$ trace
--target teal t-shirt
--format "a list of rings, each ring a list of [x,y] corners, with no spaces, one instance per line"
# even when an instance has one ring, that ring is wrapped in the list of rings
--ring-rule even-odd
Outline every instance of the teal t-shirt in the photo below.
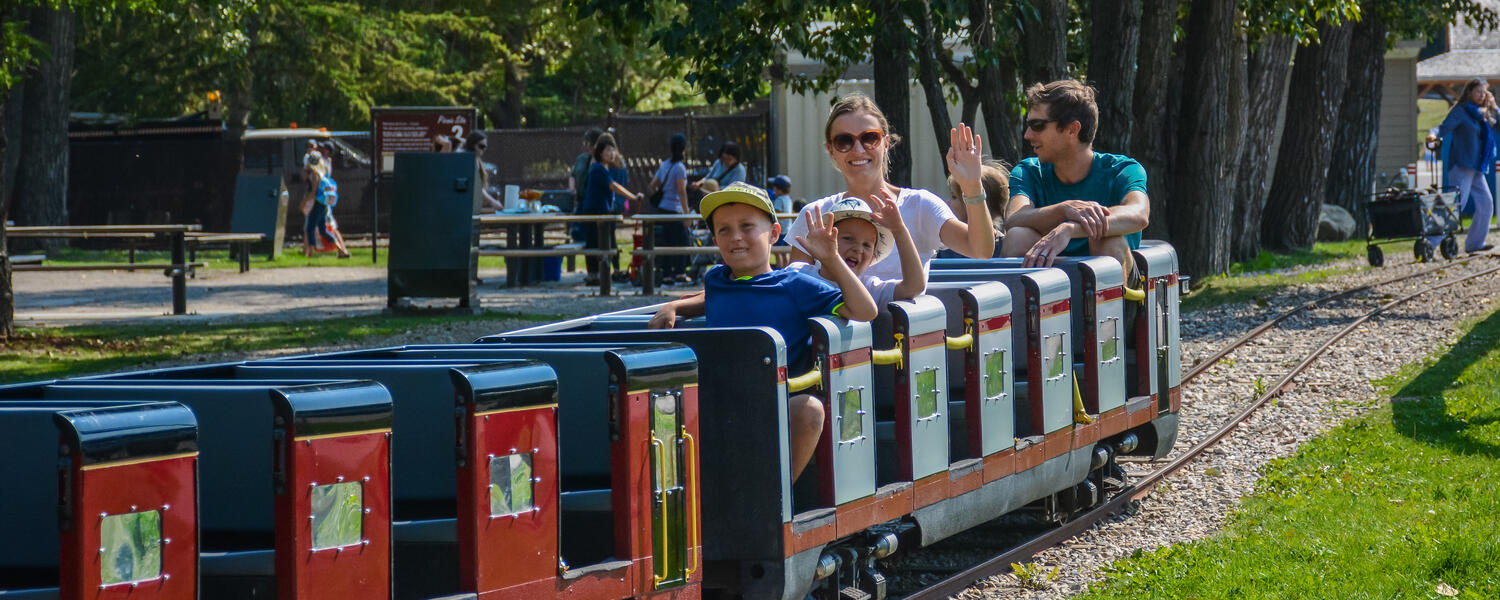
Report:
[[[1085,178],[1075,184],[1062,184],[1055,175],[1053,165],[1040,163],[1036,157],[1024,159],[1011,171],[1010,192],[1012,196],[1026,196],[1035,207],[1039,208],[1070,200],[1092,201],[1106,207],[1119,205],[1130,191],[1148,193],[1146,172],[1136,160],[1120,155],[1095,152],[1091,168]],[[1071,256],[1088,256],[1088,238],[1073,238],[1062,254]],[[1140,231],[1124,236],[1131,248],[1138,248],[1141,238]]]

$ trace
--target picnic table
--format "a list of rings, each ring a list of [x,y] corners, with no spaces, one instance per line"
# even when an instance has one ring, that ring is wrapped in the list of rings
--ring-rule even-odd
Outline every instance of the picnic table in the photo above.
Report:
[[[691,246],[657,247],[655,236],[655,225],[659,223],[690,222],[703,219],[700,215],[692,214],[666,213],[662,214],[638,214],[631,217],[632,221],[642,225],[643,235],[641,247],[634,250],[631,255],[642,257],[640,283],[642,295],[654,295],[656,288],[656,278],[655,259],[659,256],[685,256],[718,255],[718,249],[713,246]],[[783,255],[790,254],[791,246],[773,246],[771,250],[773,254]],[[795,219],[797,215],[793,213],[779,213],[777,219]]]
[[[186,315],[186,280],[195,268],[207,266],[203,263],[191,262],[187,256],[189,239],[203,242],[226,241],[249,241],[247,234],[203,234],[199,224],[168,224],[163,225],[97,225],[75,226],[16,226],[7,228],[7,238],[54,239],[109,239],[132,240],[166,240],[171,250],[171,263],[135,263],[132,256],[131,262],[81,265],[51,265],[36,263],[14,265],[13,271],[145,270],[160,269],[172,280],[173,315]],[[248,269],[248,253],[241,247],[241,273]]]
[[[614,266],[612,258],[618,253],[614,231],[623,218],[618,215],[577,215],[562,213],[502,213],[473,216],[474,222],[481,230],[504,228],[506,232],[506,246],[502,248],[480,248],[478,254],[482,256],[499,256],[507,258],[507,287],[516,287],[536,283],[542,279],[542,258],[555,257],[587,256],[600,258],[600,294],[606,296],[611,293],[611,270]],[[548,247],[544,239],[545,229],[550,225],[571,225],[575,223],[590,224],[597,227],[602,248],[596,249],[583,248],[578,242]]]

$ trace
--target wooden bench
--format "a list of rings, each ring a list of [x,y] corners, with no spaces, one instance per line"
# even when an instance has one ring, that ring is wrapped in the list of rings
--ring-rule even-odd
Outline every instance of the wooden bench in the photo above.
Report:
[[[14,271],[61,271],[162,269],[164,274],[172,280],[173,315],[187,314],[186,303],[186,280],[194,268],[205,266],[201,263],[190,263],[187,258],[188,235],[201,232],[201,226],[193,224],[170,224],[165,225],[107,225],[85,226],[27,226],[11,227],[7,229],[7,238],[54,239],[110,239],[133,240],[166,240],[171,252],[171,262],[154,264],[134,263],[132,250],[132,262],[124,264],[77,265],[55,265],[39,264],[17,265]]]
[[[195,260],[197,251],[201,246],[209,244],[224,244],[232,249],[231,254],[237,255],[239,263],[239,273],[246,273],[250,268],[250,244],[262,242],[266,236],[262,233],[223,233],[193,232],[187,235],[189,255],[189,261]]]
[[[517,287],[540,279],[540,266],[534,259],[557,257],[571,258],[578,256],[593,257],[603,259],[616,257],[619,251],[615,248],[615,229],[621,218],[617,215],[571,215],[560,213],[505,213],[493,215],[479,215],[474,217],[475,224],[481,231],[505,228],[507,248],[479,248],[478,256],[498,256],[507,258],[507,287]],[[584,248],[582,244],[572,242],[549,247],[545,246],[545,228],[558,225],[570,226],[576,224],[598,228],[599,239],[608,247],[597,249]],[[599,260],[599,283],[601,295],[609,295],[611,291],[613,260]],[[517,259],[518,264],[514,264],[508,259]]]

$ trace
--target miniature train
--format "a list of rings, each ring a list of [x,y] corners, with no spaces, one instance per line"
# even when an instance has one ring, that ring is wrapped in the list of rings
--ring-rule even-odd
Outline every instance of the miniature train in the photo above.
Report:
[[[645,330],[652,307],[593,316],[483,338],[471,344],[403,346],[133,372],[0,387],[0,434],[6,441],[0,535],[13,542],[0,549],[0,597],[65,599],[580,598],[832,598],[885,596],[877,561],[905,548],[926,545],[1030,504],[1058,517],[1097,503],[1121,481],[1116,455],[1164,456],[1176,441],[1180,380],[1177,259],[1170,245],[1147,241],[1134,255],[1142,280],[1127,289],[1119,262],[1099,257],[1064,260],[1056,268],[1022,269],[1015,260],[933,260],[927,295],[890,305],[890,316],[871,323],[813,318],[814,371],[788,374],[783,340],[768,328],[710,329],[688,320],[669,330]],[[825,400],[826,424],[812,465],[793,483],[788,464],[786,398],[809,388]]]

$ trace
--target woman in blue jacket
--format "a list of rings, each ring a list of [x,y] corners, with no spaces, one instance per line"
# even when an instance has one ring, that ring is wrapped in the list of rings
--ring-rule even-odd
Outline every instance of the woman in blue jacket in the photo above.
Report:
[[[1472,253],[1492,249],[1493,245],[1486,242],[1490,221],[1494,211],[1494,199],[1484,175],[1493,171],[1500,134],[1496,129],[1497,109],[1495,98],[1488,89],[1488,82],[1482,78],[1474,78],[1466,85],[1457,105],[1452,108],[1435,135],[1428,135],[1429,142],[1451,135],[1447,164],[1449,184],[1458,188],[1457,206],[1463,206],[1467,197],[1474,200],[1474,213],[1465,242],[1465,250]]]

